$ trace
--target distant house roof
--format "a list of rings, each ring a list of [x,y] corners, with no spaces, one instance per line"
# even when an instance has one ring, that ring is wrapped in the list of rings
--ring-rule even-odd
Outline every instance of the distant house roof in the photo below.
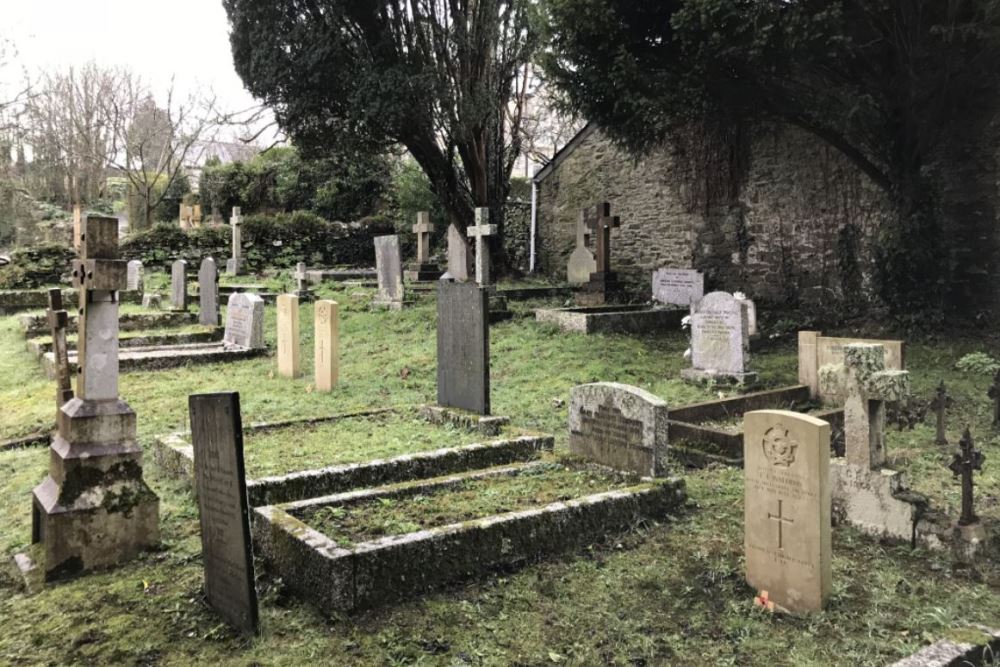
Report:
[[[194,143],[188,153],[188,167],[202,168],[210,159],[215,158],[223,164],[248,161],[261,151],[257,146],[235,142],[206,141]]]
[[[597,125],[592,122],[588,122],[584,127],[559,150],[555,153],[551,160],[544,166],[536,172],[533,178],[534,183],[539,184],[553,172],[559,164],[572,154],[581,143],[597,129]]]

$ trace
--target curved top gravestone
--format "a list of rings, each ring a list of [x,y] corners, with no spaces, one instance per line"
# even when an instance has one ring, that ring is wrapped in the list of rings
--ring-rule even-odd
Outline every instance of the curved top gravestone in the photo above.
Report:
[[[264,301],[256,294],[241,292],[230,295],[227,308],[226,323],[223,342],[226,347],[233,347],[247,349],[259,349],[265,347],[263,318],[264,314]]]
[[[218,327],[220,321],[218,280],[219,282],[218,268],[213,258],[209,257],[203,260],[200,266],[198,275],[199,291],[199,323],[206,326]]]

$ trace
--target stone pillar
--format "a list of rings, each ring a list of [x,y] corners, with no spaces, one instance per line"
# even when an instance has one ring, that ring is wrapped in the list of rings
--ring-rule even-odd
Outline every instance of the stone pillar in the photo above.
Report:
[[[171,309],[175,311],[187,311],[188,306],[187,283],[187,262],[184,260],[177,260],[173,262],[171,269]]]
[[[228,275],[240,275],[242,268],[242,220],[240,207],[233,207],[230,223],[232,230],[232,256],[227,262],[227,266],[226,270]]]
[[[317,391],[330,391],[338,384],[339,374],[339,307],[336,301],[322,300],[315,303],[314,328],[315,354],[315,387]]]
[[[278,370],[281,377],[294,378],[300,376],[300,349],[299,298],[293,295],[284,294],[277,297],[278,362]]]
[[[220,323],[220,311],[218,283],[219,279],[218,268],[213,258],[204,258],[200,266],[198,278],[199,282],[199,323],[206,326],[218,327]]]

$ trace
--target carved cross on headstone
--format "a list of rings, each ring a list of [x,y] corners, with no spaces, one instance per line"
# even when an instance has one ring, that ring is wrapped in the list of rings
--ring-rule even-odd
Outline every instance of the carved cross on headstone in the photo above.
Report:
[[[417,223],[413,226],[412,231],[417,235],[417,263],[429,263],[430,259],[430,236],[434,229],[434,225],[430,223],[428,211],[417,212]]]
[[[768,513],[768,519],[777,522],[778,534],[778,550],[784,550],[783,533],[783,527],[785,523],[789,524],[794,523],[794,520],[783,515],[783,501],[779,499],[778,502],[778,513],[774,514]]]
[[[936,417],[936,444],[941,445],[947,445],[948,443],[946,436],[946,426],[945,421],[947,408],[951,407],[953,403],[952,397],[948,393],[944,381],[942,380],[935,391],[935,396],[929,406],[935,411]]]
[[[52,341],[52,347],[57,385],[56,404],[58,409],[74,396],[71,384],[71,377],[66,336],[66,330],[68,322],[68,313],[63,307],[61,290],[57,288],[48,290],[49,305],[48,320]]]
[[[994,404],[993,409],[993,426],[996,427],[1000,426],[1000,370],[997,370],[994,376],[993,382],[988,391],[988,396],[992,399]]]
[[[597,266],[596,273],[605,273],[610,272],[610,264],[611,244],[610,237],[611,229],[620,227],[620,218],[616,216],[612,217],[610,213],[610,203],[602,202],[584,212],[584,220],[586,227],[590,229],[591,235],[595,240],[595,257]]]
[[[967,427],[959,444],[959,450],[955,455],[949,467],[955,476],[961,476],[962,492],[962,507],[959,525],[966,526],[973,524],[979,521],[974,511],[973,482],[973,473],[977,470],[981,470],[984,459],[982,452],[976,449],[969,429]]]
[[[476,225],[468,228],[467,233],[468,237],[475,239],[476,248],[475,263],[475,272],[476,282],[482,286],[490,285],[490,263],[489,246],[487,241],[489,237],[497,234],[497,225],[489,223],[489,209],[485,207],[478,207],[475,212]]]
[[[886,458],[884,439],[885,413],[885,402],[900,401],[910,394],[910,379],[907,371],[885,371],[885,350],[881,344],[852,344],[844,347],[844,364],[823,366],[819,372],[824,390],[845,396],[844,410],[845,451],[848,462],[866,469],[877,469],[882,467]]]

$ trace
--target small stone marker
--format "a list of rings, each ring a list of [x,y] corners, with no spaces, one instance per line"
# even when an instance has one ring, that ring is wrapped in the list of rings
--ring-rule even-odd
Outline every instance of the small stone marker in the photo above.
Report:
[[[265,347],[263,326],[264,312],[264,301],[256,294],[242,292],[231,294],[228,300],[226,323],[223,341],[225,348],[252,349],[257,349]]]
[[[593,254],[587,246],[589,239],[589,233],[581,213],[576,226],[576,246],[568,261],[567,268],[567,282],[576,285],[587,283],[597,267],[596,260]]]
[[[448,228],[448,260],[447,273],[449,278],[458,282],[464,282],[469,280],[469,267],[472,262],[470,246],[462,232],[454,224],[450,224]]]
[[[138,260],[133,260],[128,262],[127,267],[127,291],[143,291],[144,286],[143,275],[144,266],[142,262]]]
[[[660,268],[652,274],[652,291],[653,299],[662,304],[680,306],[687,308],[702,299],[704,295],[704,276],[702,272],[691,269]]]
[[[187,262],[184,260],[177,260],[173,262],[171,272],[171,309],[177,311],[187,311],[188,307],[187,282]]]
[[[300,302],[310,302],[313,298],[313,294],[309,288],[308,283],[308,276],[307,265],[303,262],[298,262],[293,277],[296,281],[296,290],[292,293],[298,297]]]
[[[52,339],[52,346],[56,372],[57,389],[56,400],[57,409],[73,398],[66,334],[68,322],[68,312],[63,308],[62,291],[58,288],[48,289],[49,307],[48,314],[48,322]]]
[[[476,225],[468,228],[467,235],[475,240],[475,280],[481,286],[489,286],[491,282],[491,272],[490,253],[488,237],[497,235],[497,225],[489,223],[489,209],[485,207],[478,207],[475,211]]]
[[[227,266],[226,270],[228,275],[240,275],[242,268],[242,219],[240,207],[233,207],[230,220],[230,224],[232,231],[232,256],[227,262]]]
[[[219,274],[217,266],[213,258],[209,257],[203,260],[200,266],[198,277],[199,285],[199,323],[206,326],[216,327],[220,326],[219,279]]]
[[[249,504],[246,489],[243,438],[239,394],[235,392],[212,394],[197,394],[189,396],[189,413],[191,425],[197,500],[199,508],[203,563],[205,575],[204,587],[207,601],[227,623],[245,633],[256,633],[258,629],[258,606],[250,531]]]
[[[397,310],[401,309],[404,301],[404,291],[400,252],[399,238],[395,235],[374,237],[378,285],[378,293],[373,303],[377,306]]]
[[[949,467],[956,477],[961,477],[962,491],[962,508],[960,518],[958,522],[959,526],[967,526],[977,523],[980,519],[975,515],[974,506],[973,473],[977,470],[981,470],[984,459],[982,452],[976,449],[970,432],[967,427],[959,444],[959,450],[955,455]]]
[[[490,415],[489,307],[487,290],[474,283],[454,283],[442,280],[438,284],[437,309],[437,397],[439,406],[460,408],[483,415]]]
[[[747,412],[744,416],[745,506],[745,552],[748,583],[757,591],[765,590],[776,604],[792,612],[811,612],[821,610],[831,591],[831,491],[829,475],[830,424],[807,415],[781,410]]]
[[[317,391],[330,391],[337,385],[339,377],[339,307],[336,301],[321,300],[316,302],[314,314],[315,376],[315,387]]]
[[[299,305],[298,296],[284,294],[277,297],[277,334],[278,356],[278,371],[280,376],[290,378],[298,377],[300,373],[300,344]]]
[[[569,448],[572,453],[595,461],[603,465],[649,477],[662,475],[667,460],[668,430],[667,422],[668,414],[666,402],[640,388],[619,383],[601,382],[572,387],[569,420]]]
[[[697,304],[692,306],[691,325],[692,368],[682,370],[682,376],[687,379],[698,380],[729,378],[741,384],[756,381],[756,374],[747,370],[749,342],[747,312],[742,303],[726,292],[712,292],[701,299]]]
[[[994,428],[1000,426],[1000,370],[997,370],[994,376],[992,384],[988,391],[988,395],[993,401],[993,420],[992,424]]]
[[[942,379],[935,391],[935,397],[931,402],[930,407],[935,411],[936,417],[936,437],[935,441],[937,445],[948,445],[946,434],[946,410],[953,405],[953,398],[948,394],[944,381]]]

